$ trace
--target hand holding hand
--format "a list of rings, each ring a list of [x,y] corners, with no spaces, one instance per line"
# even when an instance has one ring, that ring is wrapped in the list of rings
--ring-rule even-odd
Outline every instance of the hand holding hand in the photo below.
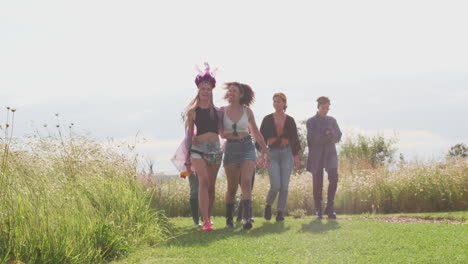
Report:
[[[256,164],[257,162],[257,166],[264,167],[265,160],[264,159],[262,155],[260,155],[257,157]]]
[[[294,156],[294,169],[297,170],[295,171],[300,170],[300,163],[299,156],[295,155],[297,156]]]
[[[269,151],[267,150],[263,152],[262,151],[262,155],[264,159],[264,168],[268,168],[270,165],[270,158]]]

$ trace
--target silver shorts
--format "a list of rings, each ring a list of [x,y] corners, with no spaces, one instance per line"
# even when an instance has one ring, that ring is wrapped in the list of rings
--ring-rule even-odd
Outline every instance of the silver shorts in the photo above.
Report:
[[[190,152],[190,157],[192,158],[203,159],[209,164],[221,164],[222,158],[222,153],[219,142],[207,142],[201,141],[201,143],[197,145],[192,145]]]

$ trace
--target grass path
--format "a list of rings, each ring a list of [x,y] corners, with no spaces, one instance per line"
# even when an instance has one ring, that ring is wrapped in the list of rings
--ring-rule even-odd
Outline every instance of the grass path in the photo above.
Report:
[[[171,220],[177,228],[177,235],[165,243],[149,248],[145,248],[133,253],[128,258],[112,263],[116,264],[133,263],[292,263],[468,263],[468,226],[466,222],[468,211],[449,214],[414,214],[405,216],[432,218],[444,218],[465,221],[465,224],[444,223],[440,224],[426,223],[388,223],[361,216],[340,216],[341,220],[333,221],[323,220],[319,221],[312,217],[301,219],[294,219],[287,217],[285,222],[279,223],[257,218],[251,231],[243,231],[239,224],[235,229],[226,229],[224,223],[224,218],[218,217],[214,218],[214,231],[206,233],[193,226],[190,218],[175,218]]]

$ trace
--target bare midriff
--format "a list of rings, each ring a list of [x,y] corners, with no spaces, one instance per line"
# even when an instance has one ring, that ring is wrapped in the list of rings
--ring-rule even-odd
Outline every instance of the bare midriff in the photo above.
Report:
[[[238,136],[233,136],[233,134],[232,133],[226,134],[224,135],[226,139],[241,139],[246,137],[250,135],[249,134],[248,132],[238,132]]]
[[[219,141],[219,137],[217,133],[211,132],[207,132],[201,135],[198,135],[196,136],[197,140],[205,142],[213,143],[211,142],[217,142]]]

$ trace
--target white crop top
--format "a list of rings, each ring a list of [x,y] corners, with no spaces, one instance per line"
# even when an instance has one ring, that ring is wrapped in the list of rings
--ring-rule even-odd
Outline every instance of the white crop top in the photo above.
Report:
[[[248,116],[245,107],[243,107],[243,114],[239,121],[236,123],[232,122],[232,121],[228,116],[225,109],[224,114],[223,122],[224,128],[224,132],[227,134],[231,134],[235,131],[233,126],[235,123],[236,130],[238,133],[243,132],[249,132],[248,129]]]

